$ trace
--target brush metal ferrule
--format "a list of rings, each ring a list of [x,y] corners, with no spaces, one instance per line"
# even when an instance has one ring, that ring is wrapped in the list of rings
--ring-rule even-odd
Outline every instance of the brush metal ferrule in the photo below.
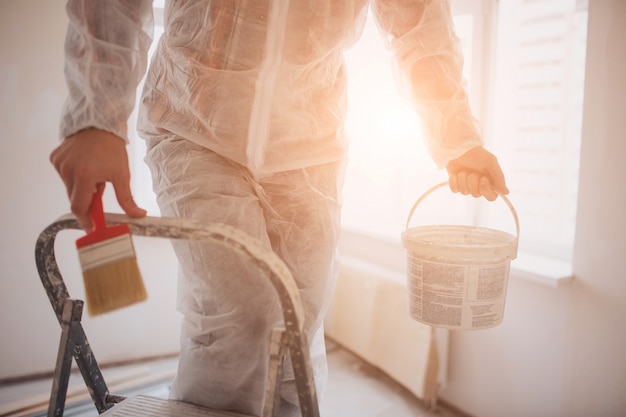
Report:
[[[83,272],[109,264],[117,262],[127,258],[135,258],[135,253],[132,241],[130,235],[123,235],[92,244],[78,249],[79,259]]]

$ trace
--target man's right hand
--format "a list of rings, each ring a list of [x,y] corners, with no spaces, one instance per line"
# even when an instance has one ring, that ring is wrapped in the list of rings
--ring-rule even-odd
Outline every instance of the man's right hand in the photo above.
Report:
[[[87,231],[93,229],[89,211],[93,197],[98,185],[111,182],[114,188],[117,200],[124,212],[131,217],[144,217],[147,211],[137,206],[131,194],[130,185],[130,174],[128,156],[124,140],[109,132],[97,129],[87,129],[79,132],[65,139],[50,155],[50,160],[59,174],[66,187],[71,206],[71,211],[77,218],[81,226]]]

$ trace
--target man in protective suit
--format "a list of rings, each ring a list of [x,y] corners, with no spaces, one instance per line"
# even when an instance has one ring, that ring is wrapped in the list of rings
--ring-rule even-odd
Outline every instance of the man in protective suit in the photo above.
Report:
[[[343,52],[359,39],[369,6],[393,54],[405,91],[424,121],[429,153],[440,168],[447,167],[451,191],[494,200],[498,193],[508,194],[503,174],[495,157],[484,148],[462,84],[462,56],[446,0],[339,0],[168,0],[165,7],[165,28],[150,66],[140,102],[139,130],[147,145],[146,161],[152,171],[153,185],[162,215],[232,225],[265,243],[287,264],[298,285],[305,314],[305,323],[318,390],[322,391],[327,372],[322,325],[337,270],[336,248],[340,227],[340,195],[347,150],[344,126],[346,111],[346,80]],[[97,184],[112,182],[120,207],[131,217],[146,215],[131,198],[127,151],[127,120],[135,105],[135,90],[146,71],[153,26],[151,0],[69,0],[65,71],[69,94],[61,119],[61,145],[51,153],[51,160],[66,185],[72,211],[86,230],[91,228],[88,210]],[[171,390],[171,398],[216,408],[260,415],[267,367],[269,331],[281,318],[275,295],[254,269],[223,249],[206,243],[178,241],[173,244],[180,263],[178,306],[183,315],[179,369]],[[286,373],[281,388],[280,416],[298,415],[298,403],[292,376]]]

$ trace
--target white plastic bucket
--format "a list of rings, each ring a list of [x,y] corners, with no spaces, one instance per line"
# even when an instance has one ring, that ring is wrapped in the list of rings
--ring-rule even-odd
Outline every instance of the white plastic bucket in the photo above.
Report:
[[[483,227],[452,225],[441,225],[421,226],[409,228],[410,221],[417,206],[430,194],[437,189],[447,185],[447,181],[433,187],[422,195],[413,206],[407,220],[406,229],[402,234],[403,245],[407,249],[408,267],[409,310],[412,318],[420,322],[437,327],[464,330],[484,329],[496,326],[502,322],[511,259],[516,259],[519,233],[519,221],[515,209],[505,196],[499,196],[508,206],[514,217],[517,235]]]

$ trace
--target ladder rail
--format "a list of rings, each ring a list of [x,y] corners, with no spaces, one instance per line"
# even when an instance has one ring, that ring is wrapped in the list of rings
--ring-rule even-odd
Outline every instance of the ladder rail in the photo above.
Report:
[[[256,239],[231,226],[216,223],[204,224],[189,220],[148,216],[141,218],[132,218],[119,214],[106,213],[105,218],[108,225],[126,224],[131,228],[131,235],[172,239],[209,240],[225,245],[245,256],[267,276],[278,295],[282,307],[285,343],[290,354],[296,383],[302,416],[307,417],[319,417],[319,410],[310,357],[308,341],[303,330],[304,316],[297,286],[288,268],[276,254]],[[41,232],[36,244],[35,257],[40,277],[57,318],[63,329],[63,312],[66,302],[70,297],[57,264],[54,252],[54,243],[58,232],[67,229],[82,229],[73,215],[68,214],[60,217]],[[110,395],[80,322],[74,325],[73,332],[76,341],[73,355],[92,396],[96,408],[101,414],[124,397]],[[269,388],[266,393],[266,401],[274,401],[268,397],[276,394]]]

